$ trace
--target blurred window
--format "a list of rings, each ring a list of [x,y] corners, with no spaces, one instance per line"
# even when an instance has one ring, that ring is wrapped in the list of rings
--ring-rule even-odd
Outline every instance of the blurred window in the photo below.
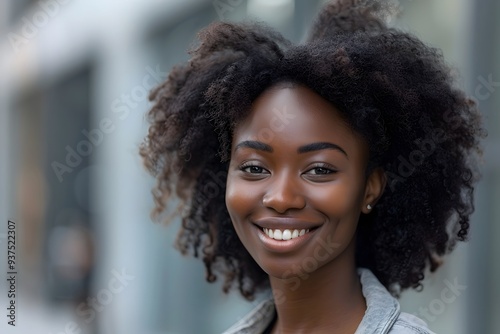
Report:
[[[10,5],[10,16],[9,14],[10,19],[9,21],[11,25],[15,24],[20,21],[22,20],[23,16],[29,10],[31,6],[34,6],[37,1],[35,0],[10,0],[9,7]]]

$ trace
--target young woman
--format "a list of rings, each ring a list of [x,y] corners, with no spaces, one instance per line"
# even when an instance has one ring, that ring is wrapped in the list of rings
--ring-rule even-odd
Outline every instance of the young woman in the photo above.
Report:
[[[454,85],[454,78],[438,50],[428,47],[412,35],[387,27],[384,20],[384,1],[338,1],[329,2],[321,12],[304,44],[292,45],[277,33],[259,24],[214,23],[200,33],[201,43],[191,51],[191,60],[174,68],[165,83],[152,92],[151,97],[155,104],[148,114],[152,126],[140,151],[147,168],[159,181],[154,193],[157,217],[165,211],[168,201],[175,193],[181,200],[182,227],[176,240],[180,251],[202,257],[207,269],[207,280],[212,283],[219,274],[225,279],[224,292],[236,288],[250,301],[258,291],[271,290],[273,295],[225,333],[431,333],[422,320],[401,312],[396,298],[405,288],[420,288],[426,270],[434,271],[458,240],[465,241],[469,228],[469,218],[473,210],[473,185],[477,180],[476,163],[482,131],[476,104]]]

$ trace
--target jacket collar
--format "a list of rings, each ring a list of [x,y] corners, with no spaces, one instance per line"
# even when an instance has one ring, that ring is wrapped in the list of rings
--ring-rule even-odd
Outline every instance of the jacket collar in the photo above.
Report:
[[[400,307],[399,303],[378,280],[370,270],[365,268],[358,268],[363,295],[366,301],[367,309],[364,316],[355,333],[356,334],[365,334],[369,333],[378,334],[385,334],[389,332],[391,328],[398,318],[400,313]],[[259,303],[253,310],[224,333],[222,334],[247,334],[262,333],[272,320],[275,312],[274,300],[270,298]]]
[[[362,287],[362,292],[367,304],[367,309],[364,316],[355,333],[355,334],[366,333],[372,333],[383,334],[388,333],[391,328],[398,318],[400,313],[400,307],[399,303],[378,280],[370,270],[363,268],[358,268],[358,274],[359,274]]]

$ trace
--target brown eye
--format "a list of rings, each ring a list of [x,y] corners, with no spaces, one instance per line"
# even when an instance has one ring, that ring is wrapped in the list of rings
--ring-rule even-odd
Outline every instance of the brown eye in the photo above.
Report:
[[[322,167],[317,167],[319,168],[315,168],[311,170],[315,172],[315,173],[312,174],[318,175],[329,174],[333,172],[333,171],[330,170]]]
[[[243,171],[248,172],[254,174],[259,174],[263,172],[263,168],[256,166],[255,166],[244,167]]]
[[[267,174],[267,170],[262,167],[256,165],[248,164],[244,164],[239,167],[239,169],[242,171],[246,173],[253,174]]]
[[[337,172],[337,170],[332,166],[328,164],[318,164],[306,172],[306,174],[313,175],[327,175],[332,174]]]

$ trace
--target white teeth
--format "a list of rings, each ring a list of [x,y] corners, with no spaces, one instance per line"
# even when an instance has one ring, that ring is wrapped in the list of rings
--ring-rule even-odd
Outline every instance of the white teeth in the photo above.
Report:
[[[273,232],[273,230],[268,230],[268,235],[271,239],[272,238],[274,237]]]
[[[310,231],[309,229],[304,229],[300,230],[296,229],[292,230],[286,229],[282,231],[278,229],[273,230],[271,229],[263,228],[263,230],[267,236],[268,236],[273,239],[278,240],[288,240],[296,238],[300,236],[302,236]]]

